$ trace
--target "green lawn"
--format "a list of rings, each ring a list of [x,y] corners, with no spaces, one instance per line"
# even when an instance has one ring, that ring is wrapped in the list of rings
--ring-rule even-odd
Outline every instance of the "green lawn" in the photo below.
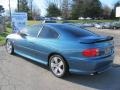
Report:
[[[78,23],[88,23],[101,22],[111,22],[115,20],[68,20],[69,22]]]
[[[12,32],[12,29],[10,28],[6,28],[6,31],[4,33],[0,34],[0,45],[4,45],[5,43],[5,37]]]
[[[31,20],[27,22],[27,26],[28,25],[40,24],[42,22],[40,21],[35,21]]]

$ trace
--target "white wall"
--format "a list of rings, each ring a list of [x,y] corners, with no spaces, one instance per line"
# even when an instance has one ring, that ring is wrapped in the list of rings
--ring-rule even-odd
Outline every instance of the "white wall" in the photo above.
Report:
[[[116,7],[116,17],[120,17],[120,7]]]

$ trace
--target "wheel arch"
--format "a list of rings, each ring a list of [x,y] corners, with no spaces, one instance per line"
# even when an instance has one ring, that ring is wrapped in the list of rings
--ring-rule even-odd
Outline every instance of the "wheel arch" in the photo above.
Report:
[[[5,41],[5,43],[10,39],[6,38]]]
[[[5,40],[5,44],[6,44],[8,40],[12,43],[13,47],[14,45],[13,41],[9,38],[6,38]]]
[[[67,61],[63,55],[59,53],[55,52],[51,53],[48,55],[48,67],[49,65],[49,60],[52,55],[60,55],[64,60],[68,67],[69,69],[69,65]]]

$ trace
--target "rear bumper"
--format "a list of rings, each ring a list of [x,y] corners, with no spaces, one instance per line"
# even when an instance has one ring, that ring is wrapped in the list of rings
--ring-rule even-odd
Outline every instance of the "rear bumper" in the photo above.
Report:
[[[87,60],[81,60],[77,58],[75,59],[76,58],[72,59],[69,59],[69,62],[68,60],[69,64],[69,69],[70,73],[83,74],[89,75],[90,74],[96,73],[100,73],[105,71],[111,68],[113,62],[114,56],[114,54],[103,58],[102,58],[94,60],[89,60],[91,59]]]

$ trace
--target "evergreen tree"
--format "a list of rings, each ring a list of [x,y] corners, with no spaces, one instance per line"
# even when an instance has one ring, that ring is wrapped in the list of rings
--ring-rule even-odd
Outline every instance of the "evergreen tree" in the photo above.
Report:
[[[28,16],[28,19],[32,19],[31,12],[31,11],[28,5],[28,1],[26,0],[18,0],[18,10],[16,11],[21,12],[26,12]]]
[[[74,19],[78,19],[78,17],[91,17],[92,18],[101,16],[102,8],[101,2],[98,0],[73,0],[72,13],[72,18]]]
[[[53,3],[50,3],[47,9],[47,16],[52,17],[54,17],[61,16],[61,12],[59,8]]]

